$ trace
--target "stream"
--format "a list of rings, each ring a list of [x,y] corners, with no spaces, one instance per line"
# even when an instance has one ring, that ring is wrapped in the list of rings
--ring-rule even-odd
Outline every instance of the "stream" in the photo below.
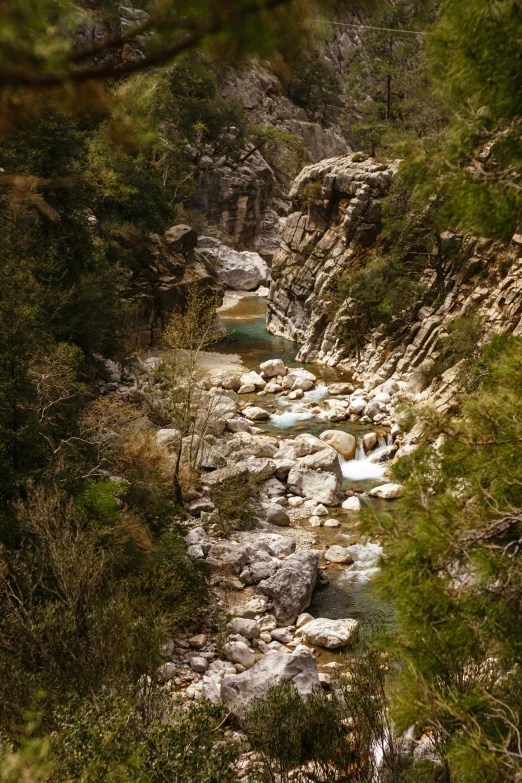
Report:
[[[346,421],[332,422],[323,415],[302,409],[306,404],[319,403],[328,396],[327,385],[334,382],[347,380],[346,375],[334,368],[299,363],[295,361],[300,345],[284,338],[272,335],[266,329],[266,299],[255,296],[249,296],[220,311],[220,316],[227,329],[227,336],[213,347],[217,353],[239,356],[247,369],[259,371],[259,364],[269,359],[281,358],[287,366],[302,367],[311,371],[317,376],[317,385],[300,400],[291,402],[285,397],[270,395],[262,396],[262,403],[255,394],[244,396],[245,402],[261,405],[272,414],[268,422],[256,422],[258,426],[272,436],[286,438],[302,433],[309,433],[318,436],[325,430],[338,429],[352,434],[358,442],[356,457],[349,462],[340,457],[344,479],[343,488],[362,493],[384,482],[386,464],[376,464],[369,459],[378,455],[378,448],[367,457],[360,441],[364,434],[376,430],[379,436],[379,448],[385,448],[389,438],[383,429]],[[357,512],[350,512],[339,508],[330,510],[329,516],[338,519],[341,524],[339,528],[315,528],[316,546],[321,549],[336,544],[349,547],[354,561],[350,566],[322,565],[329,579],[328,586],[316,588],[309,610],[313,616],[335,619],[351,617],[361,620],[370,620],[387,614],[383,605],[372,589],[371,580],[378,571],[382,548],[378,542],[361,535]],[[364,496],[362,502],[387,503]],[[309,529],[308,520],[301,520],[298,524]]]

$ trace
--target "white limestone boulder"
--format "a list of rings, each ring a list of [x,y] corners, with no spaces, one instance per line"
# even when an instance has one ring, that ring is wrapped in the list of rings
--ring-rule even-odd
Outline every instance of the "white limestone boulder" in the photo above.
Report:
[[[279,376],[285,376],[287,373],[287,369],[282,360],[278,359],[272,359],[261,363],[260,368],[265,378],[273,378]]]
[[[405,491],[404,487],[402,485],[395,483],[389,483],[372,488],[368,493],[369,496],[389,500],[399,498],[403,496]]]
[[[354,619],[344,619],[334,620],[326,618],[316,618],[302,626],[301,633],[302,639],[310,644],[328,649],[335,649],[344,647],[353,642],[356,636],[358,628],[358,622]]]
[[[270,413],[264,409],[260,407],[254,406],[250,406],[243,410],[243,415],[251,421],[262,421],[270,419]]]
[[[237,251],[222,244],[216,246],[202,248],[201,252],[212,262],[218,277],[227,289],[252,291],[268,283],[270,276],[269,268],[264,260],[258,253],[250,251]]]
[[[345,500],[342,504],[342,509],[350,511],[359,512],[361,509],[361,504],[360,499],[356,496],[351,496]]]
[[[325,553],[325,559],[330,562],[340,564],[349,564],[353,563],[353,559],[352,555],[348,549],[339,545],[332,545]]]
[[[356,447],[356,440],[354,436],[349,433],[338,430],[326,430],[318,437],[334,449],[347,460],[351,460],[355,457]]]
[[[287,481],[287,485],[290,492],[296,495],[314,500],[315,502],[324,504],[328,506],[334,506],[338,504],[342,482],[337,474],[311,468],[302,464],[298,464],[290,470]]]
[[[308,696],[315,690],[319,690],[321,686],[319,680],[316,663],[313,652],[301,645],[291,654],[283,652],[271,652],[246,671],[240,674],[226,677],[221,684],[221,697],[237,718],[241,721],[252,702],[262,696],[269,690],[279,684],[285,682],[293,685],[302,697]]]
[[[274,606],[274,613],[279,625],[287,625],[293,623],[300,614],[309,606],[318,575],[318,552],[314,550],[296,552],[287,559],[272,577],[259,583],[257,590],[272,599]]]

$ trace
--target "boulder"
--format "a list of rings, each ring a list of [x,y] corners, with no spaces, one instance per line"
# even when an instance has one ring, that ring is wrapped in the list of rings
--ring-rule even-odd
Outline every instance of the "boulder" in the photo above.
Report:
[[[295,449],[298,449],[301,445],[301,449],[305,449],[307,450],[300,454],[296,452],[296,457],[305,456],[308,454],[312,454],[325,449],[325,444],[317,437],[309,433],[303,433],[295,437],[294,441],[288,441],[293,444]]]
[[[203,673],[207,671],[208,667],[208,661],[203,657],[199,656],[195,656],[190,659],[190,665],[193,672],[199,673]]]
[[[349,511],[355,511],[357,512],[361,510],[361,504],[360,500],[357,496],[353,496],[346,499],[342,504],[342,508]]]
[[[348,548],[342,547],[338,545],[333,545],[326,551],[325,555],[325,559],[330,562],[341,564],[349,564],[353,563],[353,558]]]
[[[312,380],[305,378],[299,377],[295,379],[292,388],[292,393],[296,391],[302,391],[300,392],[308,391],[314,388],[315,384]]]
[[[273,576],[277,570],[277,561],[270,559],[265,560],[256,560],[249,565],[249,571],[253,584],[256,584]]]
[[[178,445],[181,437],[180,431],[176,429],[166,429],[159,429],[156,433],[156,440],[158,444],[166,446],[169,451],[174,451]]]
[[[259,457],[251,457],[236,463],[236,466],[241,467],[245,467],[250,475],[257,480],[262,481],[271,477],[276,472],[276,464],[272,459]]]
[[[279,376],[285,376],[287,373],[287,369],[283,362],[279,359],[273,359],[264,362],[259,366],[265,378],[271,378]]]
[[[256,390],[256,386],[252,383],[247,383],[249,384],[245,384],[241,385],[238,391],[238,394],[253,394]]]
[[[242,385],[240,379],[237,377],[226,377],[221,381],[221,385],[223,389],[228,390],[232,390],[237,392]]]
[[[249,470],[243,465],[234,464],[236,465],[227,465],[226,467],[201,475],[201,483],[210,486],[215,486],[223,483],[230,479],[245,480],[248,478]]]
[[[187,547],[187,556],[193,559],[203,559],[205,556],[205,552],[200,544],[194,544]]]
[[[279,384],[274,382],[275,381],[270,381],[266,386],[264,391],[268,394],[276,394],[281,392],[283,387]]]
[[[288,527],[290,524],[290,519],[287,513],[281,506],[274,504],[275,505],[268,506],[265,513],[265,518],[267,523],[274,525],[282,527]]]
[[[204,528],[199,526],[189,531],[184,538],[185,542],[189,545],[200,544],[204,541],[208,539],[208,535]]]
[[[157,673],[158,679],[162,682],[166,683],[178,676],[178,673],[176,664],[172,662],[168,662],[159,667]]]
[[[323,504],[319,504],[314,508],[313,513],[316,516],[328,516],[328,510]]]
[[[299,615],[295,624],[297,629],[301,628],[303,626],[314,619],[314,617],[310,614],[306,612]]]
[[[311,381],[314,385],[316,381],[316,376],[312,373],[304,369],[300,368],[296,368],[288,371],[287,376],[288,381],[291,381],[293,386],[297,380],[303,380]]]
[[[274,613],[279,625],[287,625],[293,623],[298,616],[309,606],[314,588],[317,580],[318,562],[318,552],[314,550],[296,552],[288,558],[271,578],[260,582],[257,588],[259,592],[272,598],[274,606]]]
[[[283,536],[276,534],[267,533],[255,536],[259,544],[265,544],[269,553],[277,557],[285,557],[290,555],[295,552],[296,546],[296,541],[292,538]]]
[[[278,642],[282,644],[286,644],[290,643],[293,639],[292,634],[285,628],[277,628],[270,632],[270,635],[273,640]]]
[[[270,413],[264,409],[260,407],[254,406],[250,406],[243,410],[243,415],[248,419],[252,421],[261,421],[266,420],[270,418]]]
[[[260,627],[255,620],[239,617],[235,617],[228,623],[227,628],[228,632],[232,634],[238,634],[248,639],[252,639],[258,637],[260,633]]]
[[[341,526],[341,524],[338,519],[331,518],[327,519],[326,519],[324,523],[324,527],[329,528],[336,528]]]
[[[340,383],[335,383],[328,386],[328,390],[329,394],[334,395],[348,395],[354,392],[354,386],[350,383],[344,382],[338,382]]]
[[[267,495],[272,498],[279,497],[285,493],[286,489],[285,485],[275,477],[273,476],[265,481],[262,488]],[[277,462],[276,465],[276,473],[277,471]]]
[[[314,470],[318,470],[332,474],[342,481],[343,477],[338,454],[333,448],[325,447],[324,449],[299,459],[299,464],[305,466]]]
[[[217,685],[212,678],[208,676],[204,676],[202,680],[202,691],[201,689],[202,698],[207,700],[213,704],[218,704],[220,700],[220,685]]]
[[[382,448],[384,449],[379,449],[378,453],[370,458],[370,462],[374,464],[380,464],[385,463],[389,461],[395,457],[397,450],[396,445],[392,445]]]
[[[287,481],[289,490],[294,494],[307,498],[311,498],[315,501],[326,505],[333,506],[337,505],[342,482],[341,478],[337,475],[320,470],[315,470],[307,467],[306,465],[298,464],[290,470]]]
[[[351,460],[354,459],[356,450],[356,440],[354,436],[346,432],[339,430],[326,430],[318,437],[334,449],[347,460]]]
[[[194,501],[189,505],[188,509],[190,513],[193,517],[200,517],[202,512],[213,512],[215,508],[214,504],[210,500],[206,498],[201,498]],[[197,543],[192,541],[189,543]]]
[[[297,388],[297,389],[290,391],[287,396],[287,399],[293,401],[297,400],[302,399],[304,395],[304,391],[300,388]]]
[[[302,639],[313,645],[330,649],[336,649],[345,646],[354,640],[358,628],[358,624],[357,620],[351,619],[343,619],[335,620],[324,618],[317,618],[305,624],[302,628]]]
[[[223,651],[226,659],[235,664],[240,664],[248,669],[255,665],[255,658],[253,653],[249,646],[243,642],[237,641],[231,641],[224,645]]]
[[[369,496],[388,500],[389,499],[395,499],[404,495],[404,488],[402,485],[394,483],[388,483],[380,486],[375,487],[368,492]]]
[[[256,371],[251,371],[243,374],[240,379],[242,385],[253,384],[256,388],[263,389],[266,387],[266,382]]]
[[[207,642],[207,638],[206,634],[197,634],[188,640],[190,647],[197,649],[202,649]]]
[[[249,600],[247,604],[236,610],[238,616],[249,619],[253,619],[258,615],[262,614],[267,610],[268,604],[268,599],[264,596],[255,596]],[[262,627],[261,620],[258,626]]]
[[[370,432],[363,435],[362,441],[365,452],[368,452],[375,448],[378,442],[378,435],[374,432]]]
[[[215,542],[211,547],[207,556],[207,560],[213,567],[232,570],[239,575],[248,560],[248,555],[245,545],[230,541]]]
[[[226,423],[226,430],[231,433],[244,432],[249,432],[251,426],[248,421],[243,418],[236,418],[228,419]]]
[[[359,415],[363,412],[367,405],[367,401],[360,397],[351,400],[350,405],[348,411],[350,414],[354,414]]]
[[[164,238],[169,251],[176,254],[186,256],[198,245],[198,238],[196,233],[189,225],[179,224],[168,229],[164,234]]]
[[[270,274],[267,264],[258,253],[250,251],[236,251],[221,244],[216,247],[210,247],[202,249],[202,253],[213,262],[218,277],[227,288],[235,290],[245,290],[249,291],[257,289],[261,285],[265,285],[269,280]]]
[[[294,652],[290,654],[283,652],[272,652],[247,671],[224,679],[221,686],[221,698],[226,703],[237,718],[241,720],[253,701],[264,695],[267,691],[279,684],[285,682],[293,685],[301,696],[307,696],[321,687],[319,681],[316,662],[313,653],[303,646],[299,646]]]

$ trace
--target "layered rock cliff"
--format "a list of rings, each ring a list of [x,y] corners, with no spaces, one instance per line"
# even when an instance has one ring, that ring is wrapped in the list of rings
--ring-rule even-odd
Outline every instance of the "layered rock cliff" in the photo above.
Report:
[[[205,256],[196,249],[198,240],[196,232],[186,225],[178,225],[170,228],[162,236],[154,234],[149,237],[149,262],[136,270],[129,281],[126,298],[130,303],[136,319],[135,328],[137,345],[141,348],[157,347],[160,343],[161,333],[174,310],[183,309],[190,291],[195,291],[208,298],[213,304],[220,305],[223,297],[223,287],[213,266]],[[216,317],[216,340],[224,336],[227,332]]]
[[[408,316],[405,327],[390,336],[383,326],[366,333],[358,347],[347,339],[352,323],[357,319],[359,303],[352,299],[339,297],[338,284],[340,277],[365,264],[373,257],[381,227],[381,201],[387,194],[397,163],[377,164],[371,159],[358,162],[358,156],[348,155],[306,167],[295,181],[290,193],[295,209],[286,222],[282,244],[274,259],[268,310],[268,330],[302,343],[298,360],[343,367],[351,372],[354,379],[372,390],[391,378],[400,383],[401,390],[418,402],[432,400],[440,410],[451,408],[456,399],[460,361],[438,376],[433,372],[440,354],[440,342],[457,318],[475,315],[476,345],[484,345],[495,334],[507,332],[522,336],[522,236],[515,235],[509,245],[447,232],[440,237],[445,264],[444,292],[438,295],[434,307],[425,305],[421,298]],[[427,267],[421,276],[426,292],[436,286],[436,270]]]

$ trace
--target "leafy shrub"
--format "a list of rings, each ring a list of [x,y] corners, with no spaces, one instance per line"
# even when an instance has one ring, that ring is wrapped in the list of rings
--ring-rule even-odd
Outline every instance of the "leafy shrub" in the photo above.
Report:
[[[211,488],[210,495],[211,499],[219,513],[221,532],[227,533],[233,530],[249,529],[255,526],[260,516],[260,507],[254,497],[260,488],[257,483],[249,474],[248,478],[232,476],[228,478],[220,484]]]
[[[232,764],[237,753],[235,746],[224,738],[218,730],[226,714],[223,706],[216,707],[206,703],[181,707],[154,690],[150,689],[141,708],[128,697],[111,695],[99,696],[95,699],[73,703],[56,717],[61,729],[51,735],[51,752],[55,765],[52,783],[68,783],[74,779],[94,783],[109,781],[141,783],[232,783],[236,780]]]
[[[480,356],[479,340],[482,328],[482,318],[479,314],[475,313],[470,315],[455,318],[449,326],[447,335],[440,338],[435,348],[439,354],[431,370],[431,377],[437,377],[443,374],[446,370],[462,361],[459,371],[459,379],[462,384],[469,388],[472,368]]]
[[[303,203],[307,208],[312,203],[321,199],[322,191],[322,183],[320,180],[308,182],[304,187],[301,192],[301,199]]]
[[[403,263],[394,256],[382,257],[376,256],[360,268],[339,278],[337,282],[338,293],[342,301],[350,297],[361,304],[363,318],[366,322],[366,328],[374,328],[379,325],[383,326],[386,332],[391,333],[402,326],[410,319],[413,305],[423,297],[426,288],[418,281],[409,275]]]

